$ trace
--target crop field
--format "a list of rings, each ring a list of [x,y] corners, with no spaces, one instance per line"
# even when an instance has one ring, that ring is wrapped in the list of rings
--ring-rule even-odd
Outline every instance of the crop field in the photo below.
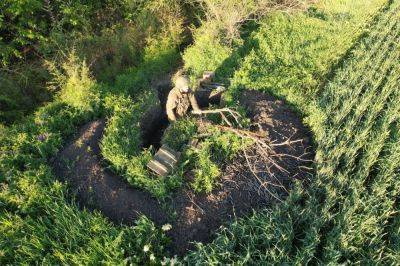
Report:
[[[200,253],[191,254],[193,261],[204,259],[210,262],[222,261],[229,263],[236,261],[252,263],[259,261],[268,261],[272,263],[337,263],[356,262],[364,264],[389,263],[399,261],[399,224],[398,220],[399,202],[399,143],[400,115],[399,111],[400,95],[399,85],[400,77],[399,69],[400,55],[399,45],[400,37],[400,4],[398,0],[378,17],[374,25],[368,33],[347,56],[341,67],[335,71],[334,78],[326,85],[317,102],[324,121],[314,130],[318,146],[316,162],[318,166],[316,179],[307,191],[299,189],[286,204],[272,211],[254,215],[248,220],[242,220],[221,234],[212,246],[203,248]]]
[[[0,112],[0,265],[51,265],[280,265],[327,264],[398,265],[400,258],[400,0],[340,0],[296,1],[298,9],[272,8],[265,14],[255,8],[263,2],[237,0],[151,1],[129,5],[121,2],[118,8],[106,1],[100,5],[78,1],[70,6],[45,6],[0,4],[0,29],[1,66],[0,79]],[[175,122],[168,122],[162,106],[171,87],[171,76],[178,68],[184,68],[193,82],[205,71],[215,71],[215,81],[224,83],[227,89],[220,104],[231,112],[225,115],[190,115]],[[166,176],[157,176],[146,168],[158,148],[165,144],[182,153],[177,168]],[[238,133],[266,134],[271,156],[287,156],[290,160],[271,161],[266,175],[258,175],[256,166],[265,168],[266,162],[261,160],[253,169],[250,160],[261,156],[253,150],[259,138],[246,138]],[[44,9],[51,13],[68,8],[47,20],[60,20],[57,27],[40,30],[28,38],[19,14],[24,14],[37,29],[48,23],[39,20]],[[296,133],[303,146],[288,145],[288,154],[272,148],[286,145]],[[253,14],[232,24],[230,20],[242,8]],[[18,38],[8,36],[7,23],[14,20]],[[19,76],[32,80],[32,91],[28,93]],[[40,86],[46,86],[46,101],[35,94]],[[43,76],[32,74],[39,59]],[[194,138],[200,139],[196,147],[188,143]],[[306,175],[298,173],[296,169],[308,168]],[[61,38],[65,45],[50,46]],[[273,138],[279,135],[284,137],[279,143]],[[31,48],[35,53],[26,55]]]

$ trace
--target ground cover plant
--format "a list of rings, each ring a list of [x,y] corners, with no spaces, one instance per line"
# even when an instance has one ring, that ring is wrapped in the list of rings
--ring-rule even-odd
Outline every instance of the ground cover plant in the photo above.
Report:
[[[232,84],[229,91],[232,96],[239,93],[244,88],[255,89],[271,93],[283,97],[289,102],[299,108],[301,112],[307,112],[307,109],[312,108],[310,102],[326,78],[341,58],[352,46],[363,32],[368,24],[387,1],[333,1],[326,0],[319,1],[305,12],[290,16],[284,13],[279,13],[263,18],[257,26],[250,24],[236,44],[227,46],[220,38],[210,36],[214,33],[208,33],[206,28],[199,28],[199,37],[195,36],[194,44],[186,49],[183,56],[185,64],[196,75],[209,68],[216,71],[217,79]]]
[[[105,100],[111,105],[114,110],[112,115],[108,121],[104,136],[101,141],[102,154],[105,159],[110,162],[111,167],[118,173],[122,174],[131,185],[148,191],[157,198],[162,199],[166,197],[173,189],[179,187],[182,182],[181,177],[177,176],[173,177],[158,177],[147,170],[147,164],[151,159],[154,153],[154,147],[143,148],[143,141],[141,129],[141,124],[143,119],[143,115],[153,107],[160,104],[155,91],[148,93],[143,93],[143,95],[136,97],[134,103],[131,98],[121,97],[119,100],[114,97]]]
[[[151,56],[158,51],[170,54],[176,48],[170,45],[169,50],[164,49],[172,43],[186,43],[188,35],[183,24],[196,20],[189,3],[182,1],[135,1],[131,3],[124,1],[38,1],[34,0],[22,1],[7,1],[0,2],[0,122],[9,125],[22,119],[26,115],[33,112],[37,107],[52,100],[60,86],[48,86],[52,81],[51,73],[54,65],[58,66],[65,62],[71,51],[75,50],[76,56],[81,60],[85,60],[93,76],[98,82],[107,83],[114,82],[118,75],[149,61]],[[152,66],[161,68],[162,60]],[[148,72],[142,68],[142,75],[148,76]],[[142,53],[144,49],[148,49],[146,53]]]
[[[209,193],[218,183],[218,179],[221,175],[222,168],[228,164],[237,154],[251,144],[251,140],[241,137],[230,132],[224,132],[216,127],[211,126],[205,130],[199,130],[195,117],[190,117],[176,122],[167,129],[161,142],[183,153],[180,165],[178,169],[172,176],[179,176],[181,180],[185,172],[191,171],[194,176],[193,180],[189,185],[197,192],[204,192]],[[191,147],[189,143],[196,138],[200,143],[195,147]],[[210,135],[202,140],[198,140],[198,136],[202,134]]]
[[[114,96],[140,93],[147,87],[155,76],[164,75],[176,66],[179,57],[178,48],[180,41],[168,38],[161,42],[150,43],[142,52],[143,60],[138,66],[126,70],[130,75],[121,75],[118,81],[106,84],[97,82],[83,61],[71,55],[62,68],[54,65],[60,72],[55,72],[58,90],[54,102],[38,109],[36,113],[28,117],[22,123],[3,128],[0,138],[0,180],[1,184],[0,203],[1,208],[0,215],[1,230],[0,249],[0,260],[2,264],[30,264],[40,261],[45,264],[88,264],[101,262],[113,264],[130,263],[139,264],[144,261],[158,263],[165,254],[163,250],[167,241],[162,230],[154,227],[153,223],[146,218],[140,218],[134,226],[113,225],[98,212],[90,212],[77,206],[68,186],[58,181],[51,168],[52,158],[81,125],[116,108],[106,104],[105,99]],[[154,37],[162,40],[162,34]]]
[[[310,188],[306,190],[300,187],[295,190],[288,201],[272,210],[255,214],[249,218],[241,220],[222,232],[214,243],[189,255],[189,261],[200,261],[230,263],[255,263],[260,262],[279,263],[330,263],[395,264],[398,259],[399,249],[397,236],[398,230],[398,179],[399,161],[393,158],[398,158],[399,132],[399,110],[398,105],[400,98],[398,87],[400,76],[398,65],[400,53],[398,48],[399,36],[399,1],[392,1],[374,21],[370,30],[347,56],[341,67],[336,69],[334,77],[324,88],[317,101],[320,112],[316,115],[325,117],[314,130],[318,145],[317,156],[317,174]]]
[[[155,91],[151,91],[135,97],[134,101],[128,97],[110,97],[105,99],[105,105],[112,114],[108,120],[104,135],[101,141],[102,156],[109,162],[111,168],[123,176],[132,186],[146,190],[158,199],[163,200],[183,185],[183,176],[192,170],[194,174],[194,179],[191,185],[195,191],[209,193],[216,185],[223,166],[230,162],[237,153],[249,145],[252,141],[240,137],[230,132],[225,132],[215,127],[200,131],[196,122],[196,117],[189,116],[170,125],[163,134],[162,143],[182,153],[181,161],[177,170],[165,177],[161,177],[149,172],[146,166],[155,153],[155,147],[144,147],[144,138],[142,130],[142,123],[151,123],[146,118],[146,114],[154,108],[158,109],[160,104]],[[207,134],[206,138],[202,139],[196,148],[190,146],[189,142],[193,139],[197,139],[198,134]]]
[[[49,0],[44,2],[24,1],[10,5],[11,0],[1,4],[9,14],[0,13],[0,33],[6,32],[7,38],[0,40],[2,62],[20,58],[23,67],[25,45],[56,56],[49,72],[39,75],[34,66],[27,70],[41,86],[52,77],[52,101],[25,118],[24,104],[14,102],[22,93],[15,91],[0,98],[2,122],[11,126],[0,126],[0,264],[165,264],[178,262],[189,264],[395,264],[400,260],[399,176],[400,138],[399,82],[400,0],[370,0],[320,0],[302,12],[290,15],[278,11],[255,19],[245,17],[246,24],[227,21],[232,34],[225,35],[227,27],[218,20],[218,12],[207,15],[200,5],[194,4],[197,14],[189,13],[186,5],[179,1],[138,1],[133,10],[127,5],[121,10],[108,0],[101,4],[76,2],[67,13],[63,3],[57,2],[62,31],[31,31],[36,22],[35,12],[44,13],[44,30],[49,24]],[[141,150],[137,124],[145,110],[159,100],[151,89],[152,81],[174,70],[180,63],[179,47],[186,41],[183,25],[188,14],[203,20],[199,28],[193,30],[193,44],[183,52],[183,63],[194,78],[206,70],[215,70],[219,81],[223,81],[229,85],[226,103],[235,107],[244,88],[272,93],[283,98],[297,110],[312,130],[317,151],[316,162],[317,173],[305,186],[298,182],[285,201],[275,207],[255,212],[248,217],[236,220],[220,230],[212,244],[202,245],[178,259],[166,251],[168,224],[159,229],[149,218],[142,217],[131,226],[111,223],[102,213],[78,206],[68,184],[58,181],[52,168],[53,158],[78,131],[79,127],[92,120],[106,117],[108,123],[102,145],[105,167],[111,167],[134,185],[150,190],[155,196],[161,198],[181,184],[183,171],[194,170],[196,180],[192,185],[196,191],[208,191],[217,184],[221,163],[235,154],[242,144],[232,135],[218,131],[207,138],[198,150],[186,149],[181,167],[170,177],[171,183],[149,178],[143,167],[151,155],[150,150]],[[173,147],[181,148],[198,130],[190,118],[178,121],[163,140]],[[62,32],[71,29],[74,34],[65,40],[87,34],[91,36],[76,45],[76,54],[68,52],[60,61],[59,54],[42,44],[53,38],[63,40]],[[113,29],[114,22],[121,21],[119,16],[125,17],[123,21],[144,21],[143,26]],[[0,77],[8,87],[26,88],[12,81],[16,77],[9,71]],[[16,39],[10,38],[7,27],[14,22],[20,35]],[[103,8],[111,14],[108,21],[95,16]],[[27,12],[30,23],[21,23],[23,16],[31,7],[34,13]],[[23,110],[14,118],[13,110]],[[101,47],[99,58],[94,47]],[[32,104],[34,111],[41,99]],[[106,24],[97,25],[99,19]]]

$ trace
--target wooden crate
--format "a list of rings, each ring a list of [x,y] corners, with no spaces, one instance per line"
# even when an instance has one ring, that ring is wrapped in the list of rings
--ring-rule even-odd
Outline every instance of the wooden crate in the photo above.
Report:
[[[147,167],[156,174],[160,176],[165,176],[167,175],[176,167],[180,157],[181,153],[176,151],[172,149],[166,145],[163,145],[157,152],[154,156],[152,160],[147,164]]]

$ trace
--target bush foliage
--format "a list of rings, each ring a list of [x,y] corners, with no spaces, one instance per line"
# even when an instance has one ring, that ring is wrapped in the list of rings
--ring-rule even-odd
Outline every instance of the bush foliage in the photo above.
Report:
[[[197,192],[203,192],[210,193],[218,184],[218,178],[222,175],[221,171],[226,164],[233,160],[235,155],[240,151],[248,146],[251,142],[229,132],[223,132],[219,129],[215,127],[210,128],[207,132],[200,132],[193,117],[179,120],[168,127],[163,137],[162,142],[172,148],[183,152],[183,156],[179,169],[172,176],[180,175],[190,172],[193,176],[193,180],[189,185]],[[210,135],[204,139],[200,139],[197,147],[190,147],[189,142],[194,139],[198,138],[200,133],[204,133]]]
[[[124,97],[112,97],[106,100],[106,106],[110,105],[113,110],[112,115],[108,121],[104,136],[101,142],[101,148],[103,157],[110,162],[111,167],[123,176],[131,184],[136,187],[146,190],[159,199],[165,198],[172,189],[180,185],[180,179],[168,178],[164,178],[153,176],[146,166],[153,156],[151,148],[145,150],[142,146],[141,124],[144,114],[152,107],[158,104],[158,99],[154,92],[147,92],[136,98],[134,103],[130,98]]]
[[[97,82],[81,59],[73,56],[61,63],[53,64],[56,75],[52,84],[59,94],[52,103],[47,104],[25,119],[22,123],[1,129],[0,144],[0,264],[33,264],[39,262],[45,264],[96,264],[100,262],[107,264],[158,264],[167,254],[163,247],[168,243],[163,231],[156,228],[152,222],[145,218],[139,219],[136,225],[130,227],[113,225],[98,212],[90,212],[77,206],[67,184],[60,183],[52,171],[51,166],[52,159],[72,135],[77,132],[78,127],[98,116],[106,114],[110,116],[119,115],[127,111],[118,109],[125,103],[129,108],[130,104],[135,105],[128,97],[130,92],[133,99],[141,99],[138,94],[149,87],[150,81],[159,75],[164,75],[177,64],[179,41],[175,39],[173,44],[170,37],[158,50],[147,48],[147,58],[138,63],[133,74],[125,76],[129,86],[117,86],[111,81],[107,84]],[[146,78],[139,78],[144,71],[149,74]],[[116,123],[122,120],[115,119]]]
[[[76,50],[75,54],[79,61],[85,61],[93,76],[97,81],[110,84],[114,82],[116,77],[130,68],[131,72],[141,70],[137,75],[137,83],[147,82],[147,76],[151,76],[153,71],[159,71],[175,65],[179,55],[178,50],[180,45],[187,42],[187,34],[184,30],[188,21],[187,17],[193,18],[187,3],[183,1],[166,0],[160,1],[69,1],[38,1],[34,0],[18,1],[11,1],[5,0],[0,3],[0,118],[2,123],[10,124],[21,119],[44,102],[52,100],[53,90],[48,89],[47,84],[51,79],[45,62],[50,62],[55,65],[59,65],[67,60],[71,50]],[[158,52],[164,53],[164,59],[160,59]],[[139,67],[147,62],[147,69]],[[159,62],[154,62],[156,57]]]
[[[180,64],[179,46],[185,42],[184,29],[185,17],[194,18],[184,2],[171,0],[155,1],[7,1],[0,2],[0,53],[4,71],[0,75],[0,116],[9,126],[0,126],[0,264],[157,264],[174,262],[164,248],[169,242],[164,232],[143,216],[132,226],[111,224],[101,213],[78,207],[66,184],[59,182],[51,168],[52,158],[83,124],[99,116],[106,116],[108,120],[102,151],[112,167],[130,182],[162,198],[175,188],[182,185],[182,171],[193,170],[194,176],[193,188],[197,191],[208,191],[217,184],[221,163],[231,158],[244,144],[229,133],[217,131],[202,142],[198,149],[184,149],[183,160],[178,170],[166,179],[151,179],[143,166],[151,157],[151,150],[141,150],[138,123],[146,108],[158,101],[150,87],[155,78],[165,75]],[[258,211],[221,229],[213,243],[202,245],[182,258],[182,263],[193,264],[396,264],[399,260],[399,159],[399,63],[400,1],[322,0],[304,12],[292,15],[275,12],[239,29],[232,42],[227,41],[216,16],[195,5],[203,21],[201,27],[194,30],[194,42],[183,54],[185,67],[196,77],[206,70],[216,70],[218,80],[230,81],[228,101],[233,104],[243,88],[270,92],[283,97],[301,112],[313,132],[317,148],[316,175],[307,187],[297,184],[285,202],[270,209]],[[172,147],[181,149],[198,130],[189,118],[174,123],[163,140]],[[49,95],[42,96],[44,85],[51,78],[41,63],[35,64],[37,54],[54,63],[61,79],[54,79],[59,96],[24,118],[27,112],[35,109],[39,103],[50,99]],[[72,46],[76,46],[76,57],[60,56],[69,52]],[[22,122],[11,125],[17,118]]]

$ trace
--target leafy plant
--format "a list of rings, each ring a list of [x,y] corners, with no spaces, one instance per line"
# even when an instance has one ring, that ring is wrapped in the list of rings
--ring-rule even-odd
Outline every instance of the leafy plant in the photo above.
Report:
[[[129,97],[121,96],[118,97],[112,96],[106,98],[105,103],[106,109],[112,110],[112,115],[108,121],[104,136],[101,142],[101,148],[103,157],[109,162],[112,168],[123,176],[131,184],[136,187],[149,191],[154,196],[160,199],[164,199],[173,189],[181,185],[181,177],[170,178],[156,177],[147,169],[147,164],[151,159],[153,155],[151,148],[146,149],[142,145],[142,140],[141,123],[145,113],[153,106],[160,104],[155,92],[150,91],[136,98],[134,103]]]
[[[95,111],[99,109],[100,105],[100,87],[92,77],[89,69],[85,61],[80,61],[73,50],[69,55],[65,62],[61,65],[61,69],[58,69],[52,62],[48,62],[49,69],[52,73],[54,77],[53,81],[51,83],[53,86],[53,90],[58,90],[60,100],[76,108],[86,111]]]
[[[175,150],[180,151],[184,149],[185,147],[197,132],[197,126],[193,118],[186,118],[184,119],[180,119],[169,125],[165,132],[163,136],[162,143],[167,145],[171,148]]]
[[[207,129],[206,136],[200,140],[199,147],[193,148],[188,145],[191,140],[196,138],[199,133],[194,118],[185,118],[174,122],[165,132],[162,142],[172,148],[183,152],[183,157],[181,160],[181,164],[177,172],[172,174],[172,176],[178,175],[182,175],[186,172],[192,172],[194,176],[193,182],[190,184],[196,192],[204,192],[209,193],[217,185],[221,172],[221,168],[228,162],[232,160],[237,153],[249,145],[251,141],[245,140],[234,134],[229,132],[223,132],[215,128],[211,128]]]
[[[337,67],[334,76],[326,83],[317,99],[318,110],[309,119],[313,121],[313,129],[317,144],[317,172],[309,186],[297,185],[285,202],[269,210],[262,211],[235,222],[227,229],[223,229],[216,240],[210,245],[200,245],[199,250],[191,253],[186,258],[188,263],[201,261],[205,263],[216,261],[225,264],[235,263],[242,264],[334,264],[349,263],[372,264],[393,264],[398,258],[399,251],[397,231],[399,212],[398,200],[400,183],[398,176],[400,161],[395,159],[399,157],[399,109],[400,95],[397,84],[400,77],[398,65],[400,54],[396,47],[399,40],[399,19],[400,1],[391,1],[379,14],[370,29]],[[351,2],[350,6],[365,4],[361,1],[357,3]],[[260,64],[255,64],[250,68],[255,69]],[[287,57],[290,58],[291,53],[287,52]],[[264,89],[260,85],[254,88]]]

